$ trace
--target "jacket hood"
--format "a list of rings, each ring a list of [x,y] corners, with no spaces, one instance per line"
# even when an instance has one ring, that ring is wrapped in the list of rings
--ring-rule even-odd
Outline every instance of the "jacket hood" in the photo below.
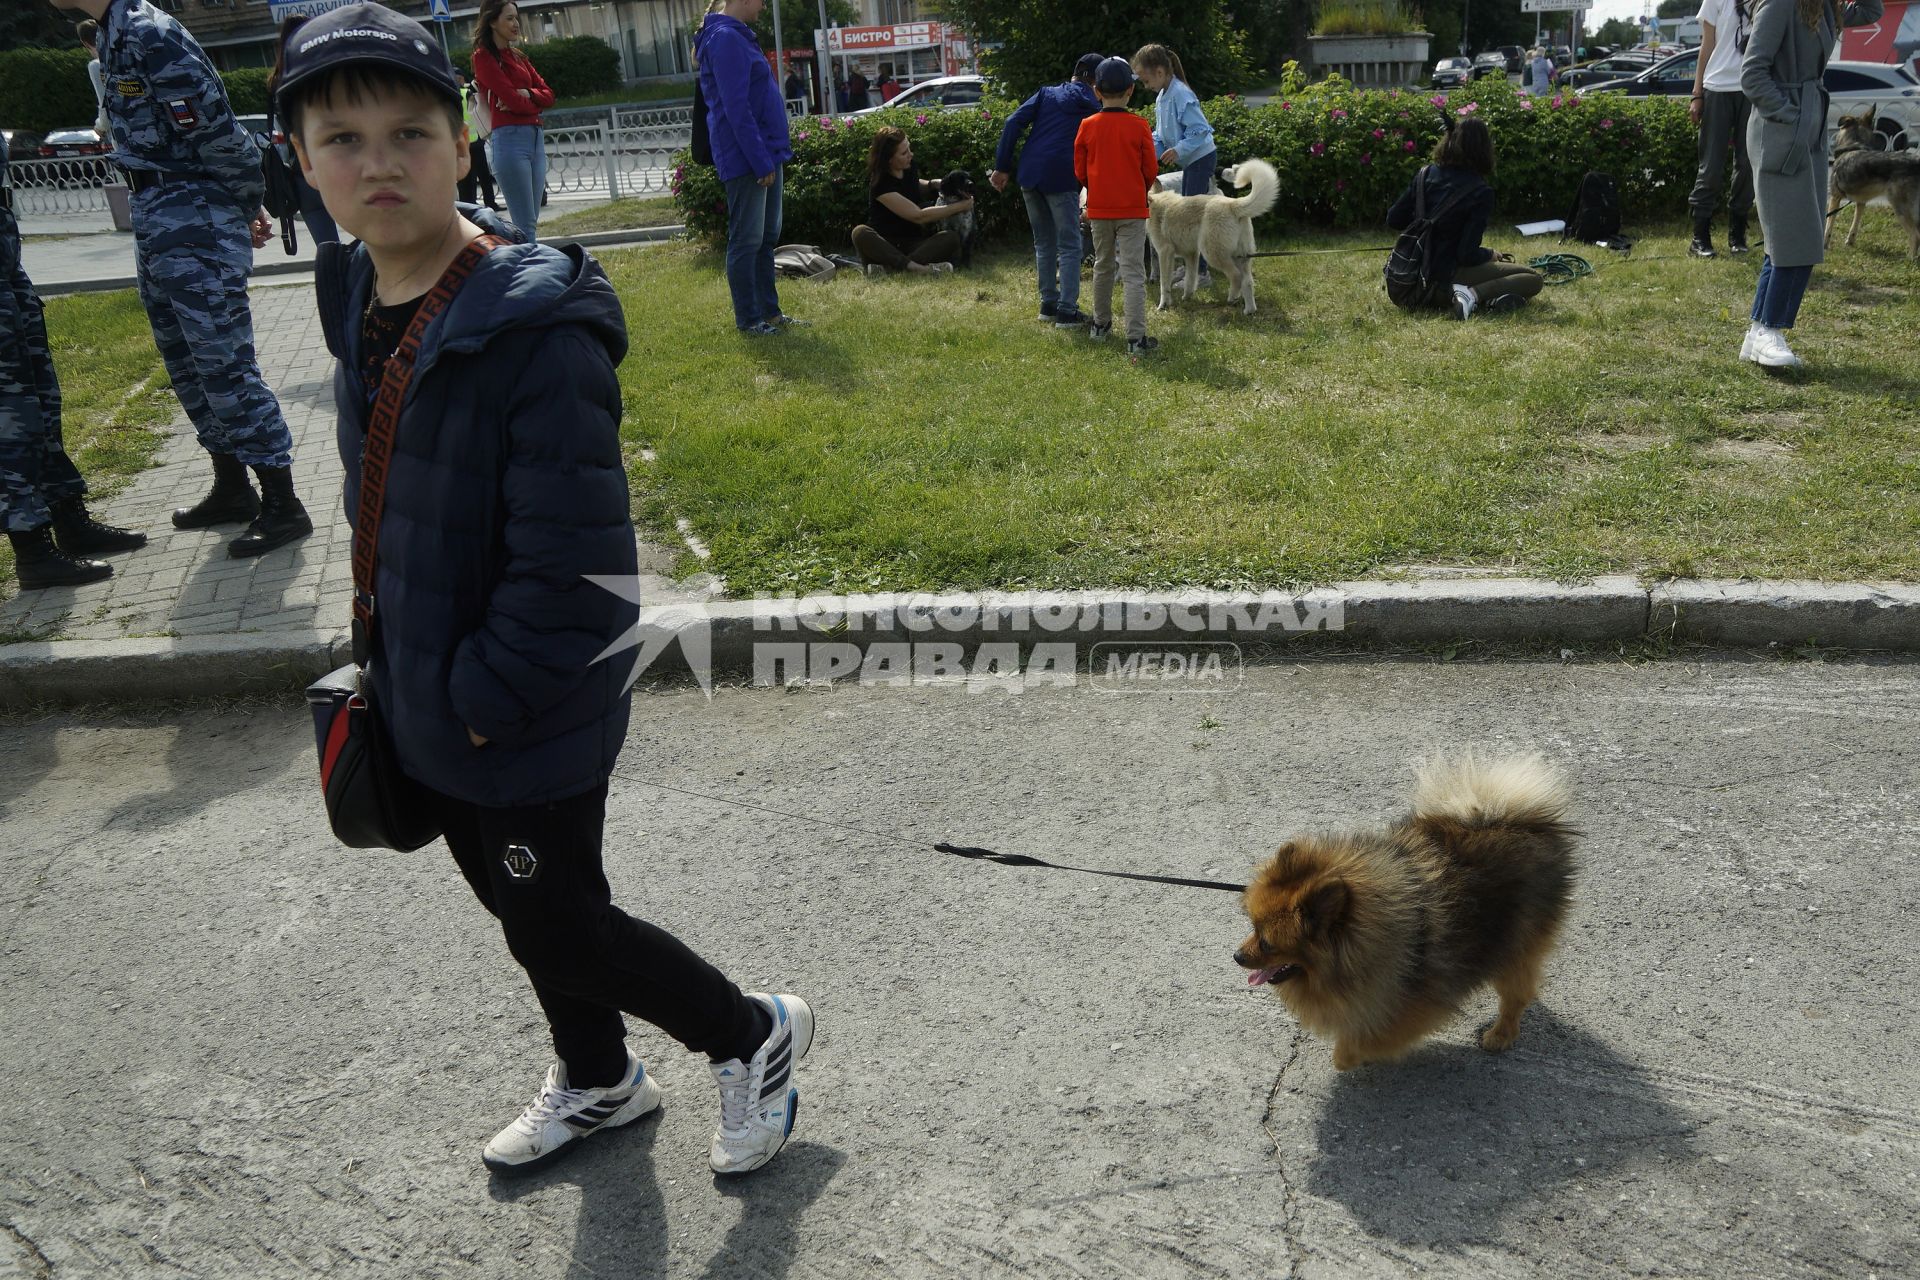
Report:
[[[510,330],[584,324],[602,343],[616,367],[627,352],[627,332],[618,297],[600,265],[579,247],[527,243],[522,232],[484,208],[462,204],[459,210],[481,229],[511,242],[485,255],[445,310],[426,330],[416,376],[425,372],[442,351],[475,352],[494,336]],[[351,246],[323,244],[316,263],[316,289],[328,350],[352,368],[357,360],[359,331],[350,319],[362,315],[371,291],[374,269],[368,250],[357,242]]]
[[[758,38],[749,26],[723,12],[710,13],[696,34],[694,40],[696,55],[701,55],[705,45],[725,32],[730,31],[738,34],[751,41],[758,48]]]

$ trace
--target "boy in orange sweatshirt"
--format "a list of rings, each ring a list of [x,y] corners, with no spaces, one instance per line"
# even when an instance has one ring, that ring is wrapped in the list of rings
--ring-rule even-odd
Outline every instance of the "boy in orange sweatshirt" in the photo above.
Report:
[[[1134,73],[1127,60],[1113,56],[1102,61],[1094,77],[1103,110],[1081,122],[1075,141],[1075,174],[1086,190],[1086,207],[1095,245],[1094,314],[1091,337],[1104,340],[1112,329],[1112,296],[1116,267],[1122,281],[1129,356],[1138,356],[1157,347],[1157,341],[1146,334],[1145,254],[1148,207],[1147,193],[1158,174],[1159,165],[1151,128],[1144,119],[1126,110],[1134,85]]]

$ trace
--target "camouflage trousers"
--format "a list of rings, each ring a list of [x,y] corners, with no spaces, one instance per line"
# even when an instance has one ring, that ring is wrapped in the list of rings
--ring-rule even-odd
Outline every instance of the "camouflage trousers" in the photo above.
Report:
[[[0,530],[23,533],[50,524],[49,504],[84,495],[86,486],[63,446],[61,426],[61,395],[50,352],[42,304],[21,263],[18,233],[12,226],[0,228]]]
[[[247,286],[253,257],[247,217],[210,183],[171,183],[134,194],[132,201],[139,293],[176,395],[195,428],[199,443],[211,453],[231,453],[247,465],[282,467],[290,464],[291,437],[278,402],[261,375],[255,351]]]

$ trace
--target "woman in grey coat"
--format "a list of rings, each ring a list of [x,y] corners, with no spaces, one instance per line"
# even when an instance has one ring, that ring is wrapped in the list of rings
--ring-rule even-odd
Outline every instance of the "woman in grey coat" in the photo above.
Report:
[[[1823,259],[1824,211],[1828,180],[1827,97],[1821,79],[1842,27],[1875,23],[1883,13],[1883,0],[1760,0],[1742,62],[1741,88],[1752,104],[1747,137],[1766,249],[1741,357],[1773,368],[1803,364],[1787,345],[1784,331],[1792,327],[1815,265]]]

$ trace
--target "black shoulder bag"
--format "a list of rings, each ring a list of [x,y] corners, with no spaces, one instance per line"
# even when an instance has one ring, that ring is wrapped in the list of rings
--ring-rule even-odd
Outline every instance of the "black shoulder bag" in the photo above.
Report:
[[[313,715],[323,797],[332,831],[346,847],[413,851],[442,834],[435,806],[427,802],[426,789],[402,772],[366,672],[376,614],[375,588],[378,542],[388,472],[401,409],[428,325],[443,311],[484,256],[507,241],[485,235],[467,245],[424,299],[385,369],[370,417],[363,455],[352,551],[354,594],[352,631],[353,661],[310,686],[306,692]]]

